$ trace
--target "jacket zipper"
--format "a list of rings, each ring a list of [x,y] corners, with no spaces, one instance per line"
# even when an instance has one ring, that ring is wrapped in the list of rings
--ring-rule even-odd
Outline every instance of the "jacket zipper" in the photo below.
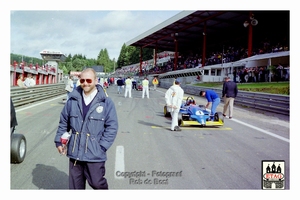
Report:
[[[77,131],[76,133],[73,145],[72,154],[74,152],[76,143],[77,137],[79,134]]]
[[[87,132],[86,144],[85,153],[87,153],[88,142],[90,134],[88,133]]]

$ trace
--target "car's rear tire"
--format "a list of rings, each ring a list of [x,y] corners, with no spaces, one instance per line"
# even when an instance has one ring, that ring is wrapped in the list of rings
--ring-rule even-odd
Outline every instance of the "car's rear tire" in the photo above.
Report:
[[[181,126],[182,124],[182,113],[178,113],[178,126]]]
[[[168,113],[167,107],[165,104],[164,109],[164,116],[166,117],[170,117],[171,115],[169,111]]]
[[[11,163],[19,163],[23,162],[25,158],[27,145],[25,136],[23,134],[19,134],[15,133],[11,135]]]

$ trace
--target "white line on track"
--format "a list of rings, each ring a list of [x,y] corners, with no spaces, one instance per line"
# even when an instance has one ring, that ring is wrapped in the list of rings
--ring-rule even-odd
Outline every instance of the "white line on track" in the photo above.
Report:
[[[34,103],[33,105],[18,109],[16,109],[16,112],[22,111],[36,106],[49,102],[53,100],[59,99],[63,97],[62,96],[58,96],[60,97],[53,98],[49,100],[38,103]]]
[[[289,139],[285,138],[270,132],[264,130],[254,126],[248,124],[243,122],[236,119],[229,119],[232,120],[245,126],[247,126],[253,129],[257,130],[266,134],[272,136],[281,140],[289,143],[290,141]]]
[[[125,171],[124,154],[124,147],[122,146],[117,146],[116,148],[116,152],[115,167],[115,171],[114,175],[116,179],[121,179],[125,177],[123,176],[116,176],[116,172],[123,172]]]

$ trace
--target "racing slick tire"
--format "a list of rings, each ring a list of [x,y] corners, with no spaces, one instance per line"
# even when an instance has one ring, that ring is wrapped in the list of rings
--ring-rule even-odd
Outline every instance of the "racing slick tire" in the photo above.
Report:
[[[169,111],[168,113],[167,107],[165,104],[164,109],[164,116],[166,117],[170,117],[171,115]]]
[[[181,126],[182,124],[182,113],[178,113],[178,126]]]
[[[224,122],[224,118],[222,113],[220,112],[216,112],[214,117],[214,121],[218,121],[221,120],[223,124]]]
[[[19,163],[23,162],[25,158],[27,145],[25,136],[23,134],[19,134],[15,133],[11,135],[11,163]]]

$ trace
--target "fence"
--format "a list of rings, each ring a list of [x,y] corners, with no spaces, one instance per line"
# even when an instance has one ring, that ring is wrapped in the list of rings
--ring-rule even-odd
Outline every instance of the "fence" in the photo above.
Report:
[[[37,85],[33,87],[25,88],[15,87],[11,87],[11,91],[10,94],[15,107],[21,106],[27,104],[36,102],[53,97],[60,96],[58,95],[66,94],[65,88],[65,84],[63,83],[59,83],[57,84]]]

